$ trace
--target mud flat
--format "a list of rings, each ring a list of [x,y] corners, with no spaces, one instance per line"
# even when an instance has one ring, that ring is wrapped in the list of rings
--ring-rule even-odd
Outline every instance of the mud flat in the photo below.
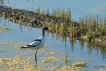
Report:
[[[48,26],[50,32],[60,34],[58,35],[73,37],[77,38],[84,41],[91,42],[92,42],[97,45],[105,47],[106,45],[106,18],[104,21],[102,20],[101,19],[99,23],[98,20],[98,15],[97,18],[92,18],[91,14],[89,19],[87,16],[86,18],[80,18],[79,24],[78,22],[73,22],[71,18],[71,13],[69,9],[66,13],[64,10],[57,9],[59,10],[55,10],[50,14],[48,9],[46,13],[45,14],[43,10],[42,13],[39,7],[36,12],[29,11],[25,10],[13,9],[9,7],[4,6],[0,6],[0,17],[5,18],[3,19],[7,19],[13,22],[17,23],[21,25],[25,25],[33,27],[41,27]]]

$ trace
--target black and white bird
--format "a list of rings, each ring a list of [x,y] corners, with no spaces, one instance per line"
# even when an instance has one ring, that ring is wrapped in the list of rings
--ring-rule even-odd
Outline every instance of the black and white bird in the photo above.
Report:
[[[41,48],[41,46],[42,48],[45,42],[46,35],[46,31],[48,31],[48,28],[46,26],[44,29],[43,27],[42,36],[28,44],[28,45],[23,46],[20,48],[30,48],[34,50],[36,50],[35,57],[35,61],[37,64],[37,58],[36,53],[37,55],[37,49]]]

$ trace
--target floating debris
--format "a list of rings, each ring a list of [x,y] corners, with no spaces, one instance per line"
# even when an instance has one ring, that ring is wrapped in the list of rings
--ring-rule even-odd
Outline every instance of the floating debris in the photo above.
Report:
[[[103,12],[105,12],[106,10],[105,8],[100,8],[102,9],[98,9],[98,11]]]
[[[72,65],[78,67],[86,67],[84,66],[88,63],[84,62],[76,62]]]
[[[21,42],[16,44],[15,44],[12,46],[16,49],[22,49],[19,47],[23,47],[21,46],[28,44],[26,43]]]
[[[7,28],[1,28],[0,26],[0,32],[9,31],[11,29]]]
[[[16,49],[20,49],[20,47],[27,44],[28,43],[21,43],[23,42],[18,43],[14,43],[9,41],[4,41],[6,42],[0,42],[0,45],[6,46],[10,46],[15,48]]]
[[[47,52],[46,55],[47,56],[52,56],[56,54],[57,54],[57,52],[49,51],[51,52]]]
[[[58,71],[59,68],[61,68],[57,66],[53,66],[48,69],[51,71]]]
[[[4,50],[5,49],[0,49],[0,52],[3,52]]]
[[[65,65],[58,69],[58,71],[82,71],[85,67],[86,63],[84,62],[77,62],[75,63],[70,66]]]
[[[102,68],[98,71],[106,71],[106,68]]]
[[[3,71],[37,71],[35,65],[30,63],[29,61],[24,60],[19,56],[12,58],[0,58],[0,70]],[[40,66],[36,67],[38,68],[38,70],[42,71],[43,65],[42,67]]]
[[[6,42],[1,42],[0,45],[9,46],[9,45],[13,45],[13,43],[9,41],[4,41]]]
[[[0,58],[0,70],[3,71],[8,71],[6,70],[11,71],[39,71],[37,70],[42,71],[82,71],[85,67],[86,63],[84,62],[77,62],[71,65],[72,66],[64,65],[62,67],[58,66],[53,65],[55,66],[50,66],[40,65],[38,64],[36,68],[35,64],[32,64],[31,62],[31,58],[29,58],[26,60],[23,59],[22,56],[17,56],[13,58]],[[53,59],[55,58],[49,58],[51,57],[47,58],[43,58],[42,60],[45,62],[49,62]],[[101,71],[103,70],[102,68]]]
[[[13,58],[0,58],[0,70],[3,71],[48,71],[50,69],[56,70],[52,67],[53,68],[49,67],[45,67],[45,65],[38,65],[36,66],[35,64],[31,64],[30,59],[29,57],[28,60],[24,60],[21,56],[17,56]]]
[[[47,58],[41,58],[41,61],[44,62],[51,62],[58,61],[60,59],[56,57],[49,57]]]
[[[52,58],[42,58],[41,61],[44,62],[51,62]]]

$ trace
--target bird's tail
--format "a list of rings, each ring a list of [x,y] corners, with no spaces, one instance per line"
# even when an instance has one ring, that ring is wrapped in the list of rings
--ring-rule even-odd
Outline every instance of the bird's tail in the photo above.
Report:
[[[23,46],[20,48],[30,48],[30,46]]]

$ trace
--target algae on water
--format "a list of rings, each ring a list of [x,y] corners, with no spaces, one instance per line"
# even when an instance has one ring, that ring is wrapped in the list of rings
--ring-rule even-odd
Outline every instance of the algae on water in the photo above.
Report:
[[[71,71],[69,70],[74,71],[81,71],[86,67],[84,66],[86,63],[82,62],[76,62],[74,66],[74,64],[71,66],[63,65],[62,67],[58,66],[54,66],[56,65],[49,67],[45,67],[45,65],[39,65],[38,63],[37,68],[36,68],[35,64],[33,64],[29,61],[31,60],[24,60],[21,56],[17,56],[13,58],[0,58],[0,71]],[[80,63],[81,65],[82,66],[79,65]],[[83,65],[81,64],[85,64]]]
[[[10,41],[6,41],[4,42],[0,42],[0,45],[6,46],[10,46],[15,48],[16,49],[20,49],[21,45],[22,46],[27,44],[22,42],[16,43]]]
[[[0,52],[3,52],[4,50],[5,49],[0,49]]]
[[[11,29],[7,28],[1,28],[0,26],[0,32],[9,31]]]

